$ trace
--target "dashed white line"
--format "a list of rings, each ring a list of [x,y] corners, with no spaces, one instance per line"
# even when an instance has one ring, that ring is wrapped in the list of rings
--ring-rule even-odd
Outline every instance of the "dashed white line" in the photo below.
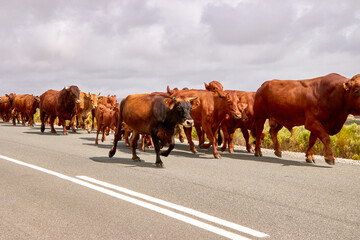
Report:
[[[31,164],[26,163],[15,159],[0,155],[0,158],[14,163],[34,169],[83,186],[97,191],[131,203],[154,211],[187,223],[222,236],[231,239],[248,240],[248,238],[237,234],[203,222],[169,210],[157,206],[153,204],[142,201],[113,191],[76,178],[72,177],[50,170]],[[243,230],[248,231],[245,233],[256,236],[252,234],[258,234],[257,237],[267,237],[268,235],[241,226],[206,214],[190,209],[155,198],[123,188],[102,182],[98,180],[83,176],[78,177],[89,181],[98,182],[97,184],[105,186],[106,184],[108,188],[115,189],[134,196],[158,203],[193,215],[234,229],[239,231]]]

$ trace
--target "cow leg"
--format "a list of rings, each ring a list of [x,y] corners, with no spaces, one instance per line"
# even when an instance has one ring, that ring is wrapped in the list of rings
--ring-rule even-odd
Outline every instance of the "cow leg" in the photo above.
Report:
[[[71,127],[73,132],[76,132],[77,125],[76,127],[77,124],[75,124],[75,119],[77,119],[77,116],[76,115],[72,117],[69,124],[69,127]],[[66,126],[64,123],[65,128]],[[63,133],[66,135],[68,134]],[[65,119],[64,122],[65,123]]]
[[[141,150],[145,152],[145,147],[146,135],[144,134],[142,134],[141,141]]]
[[[97,122],[97,126],[96,135],[95,144],[98,145],[98,136],[100,132],[101,127],[99,122]]]
[[[232,128],[229,134],[228,141],[228,145],[229,153],[233,154],[234,152],[233,141],[234,135],[234,131],[235,132]]]
[[[130,146],[129,138],[130,136],[131,131],[125,130],[125,132],[123,138],[124,141],[126,146]]]
[[[172,137],[169,144],[169,148],[165,151],[161,151],[160,154],[162,156],[163,156],[167,157],[174,148],[175,146],[175,141],[174,137]]]
[[[223,153],[226,149],[228,142],[229,138],[229,134],[227,126],[224,123],[221,127],[223,134],[223,141],[222,139],[223,144],[221,148],[221,150]],[[218,143],[220,144],[222,143],[219,143],[219,139],[221,136],[221,134],[218,138]],[[230,148],[229,151],[230,153]]]
[[[316,141],[318,137],[312,132],[311,133],[309,139],[309,144],[306,154],[306,162],[311,163],[315,163],[315,160],[313,154],[313,147],[316,142]]]
[[[325,161],[330,165],[334,165],[335,163],[335,159],[332,151],[330,145],[330,137],[323,126],[319,121],[315,121],[307,120],[305,122],[305,128],[318,137],[322,142],[324,146],[325,150]],[[309,138],[309,148],[310,146],[310,140]]]
[[[117,128],[115,132],[114,137],[113,145],[110,151],[109,152],[109,158],[112,158],[116,152],[117,144],[120,139],[121,139],[122,131],[120,127],[119,126],[120,125],[121,127],[121,121],[120,124],[118,124],[118,128]]]
[[[280,131],[283,126],[279,124],[279,123],[272,119],[270,119],[269,122],[270,128],[269,132],[271,136],[274,146],[274,150],[275,150],[274,154],[279,157],[282,157],[281,148],[281,147],[278,141],[277,135],[279,131]]]
[[[63,117],[58,117],[59,121],[59,123],[62,127],[63,125],[63,135],[68,135],[69,134],[66,128],[66,123],[65,119],[61,118]],[[70,121],[70,125],[71,127],[71,123]]]
[[[141,134],[137,133],[134,133],[133,131],[133,135],[131,139],[131,145],[132,157],[133,161],[140,161],[140,158],[137,156],[136,151],[137,147],[137,143],[139,139],[139,135]]]
[[[102,137],[101,141],[104,142],[106,140],[105,131],[106,127],[103,126],[101,130],[102,132]]]
[[[218,129],[214,131],[213,131],[212,127],[208,124],[204,124],[203,126],[203,130],[207,136],[209,140],[210,143],[208,144],[212,145],[213,149],[213,152],[214,158],[218,159],[221,158],[221,157],[217,149],[217,145],[216,136]]]
[[[262,132],[264,128],[264,126],[266,119],[256,119],[255,123],[256,125],[256,140],[255,153],[254,155],[258,157],[260,157],[262,156],[261,147],[261,138]]]
[[[33,114],[29,112],[28,111],[27,115],[29,119],[28,126],[34,127],[33,122],[34,122],[33,118]]]
[[[41,132],[44,132],[45,128],[45,123],[47,120],[47,118],[45,112],[40,112],[41,127],[40,130],[41,128]]]
[[[243,136],[245,140],[246,146],[246,148],[249,153],[253,152],[253,149],[249,142],[249,137],[250,137],[247,127],[243,126],[242,125],[241,129]]]
[[[197,153],[197,151],[195,147],[195,145],[192,139],[191,132],[192,134],[192,127],[188,127],[190,128],[184,128],[184,131],[186,135],[188,142],[189,143],[191,152],[196,153]]]
[[[204,144],[205,140],[204,136],[204,132],[202,130],[200,125],[196,125],[194,126],[199,140],[199,147]]]
[[[159,140],[157,136],[157,132],[153,130],[151,132],[151,136],[153,140],[155,152],[156,152],[156,167],[163,167],[163,163],[160,157],[160,145]]]
[[[54,127],[54,122],[56,118],[57,117],[51,116],[50,115],[49,124],[51,129],[51,133],[56,133],[56,131]]]

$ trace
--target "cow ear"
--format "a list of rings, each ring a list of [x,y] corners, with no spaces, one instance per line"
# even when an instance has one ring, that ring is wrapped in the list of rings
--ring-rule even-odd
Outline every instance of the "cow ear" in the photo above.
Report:
[[[166,98],[165,100],[165,104],[168,108],[172,109],[174,107],[175,103],[175,101],[171,98]]]
[[[351,81],[353,80],[348,80],[347,82],[343,83],[343,88],[344,86],[345,91],[349,91],[351,88],[352,84]]]
[[[194,98],[189,100],[192,105],[192,109],[194,109],[198,107],[199,107],[200,103],[200,99],[199,101],[198,98]]]

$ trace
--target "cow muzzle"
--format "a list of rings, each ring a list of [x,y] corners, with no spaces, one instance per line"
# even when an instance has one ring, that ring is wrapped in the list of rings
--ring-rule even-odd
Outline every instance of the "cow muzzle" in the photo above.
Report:
[[[194,122],[193,120],[188,120],[190,119],[186,120],[182,123],[183,126],[189,128],[193,126]]]

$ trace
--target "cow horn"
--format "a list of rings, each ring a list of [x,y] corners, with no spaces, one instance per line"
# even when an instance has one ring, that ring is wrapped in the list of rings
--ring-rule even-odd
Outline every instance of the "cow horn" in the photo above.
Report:
[[[64,88],[67,90],[69,90],[70,86],[68,86]]]
[[[199,97],[193,97],[195,98],[190,98],[189,101],[190,102],[195,100]]]
[[[100,96],[101,92],[99,92],[98,97]]]

